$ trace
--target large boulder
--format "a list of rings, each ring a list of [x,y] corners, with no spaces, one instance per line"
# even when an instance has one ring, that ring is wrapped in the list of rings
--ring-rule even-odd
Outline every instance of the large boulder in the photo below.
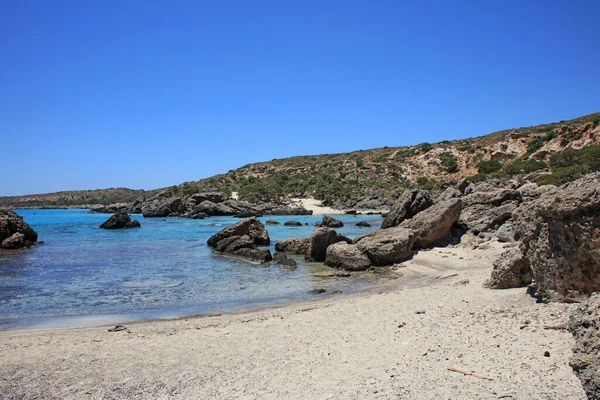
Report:
[[[415,233],[411,230],[400,227],[394,227],[386,229],[372,232],[360,236],[355,239],[355,243],[358,249],[368,257],[372,265],[379,266],[390,265],[404,261],[412,256],[412,247],[417,237]]]
[[[523,256],[519,248],[512,248],[502,253],[498,259],[493,264],[493,268],[491,278],[485,285],[493,289],[504,289],[525,286],[531,283],[532,279],[531,270],[528,262]]]
[[[568,328],[575,338],[575,346],[573,349],[573,356],[570,361],[571,366],[580,380],[588,399],[596,400],[600,399],[600,299],[600,293],[596,293],[578,307],[572,314],[569,320]]]
[[[255,245],[261,246],[270,244],[270,238],[264,225],[256,217],[252,217],[240,221],[235,224],[225,228],[223,230],[209,238],[207,242],[210,247],[216,247],[220,241],[226,238],[236,236],[247,236],[252,240]]]
[[[525,203],[513,213],[513,223],[516,233],[516,238],[521,241],[521,251],[530,264],[538,297],[544,300],[563,300],[567,298],[574,298],[600,290],[600,173],[594,173],[562,186],[550,195]]]
[[[508,201],[514,201],[521,202],[522,198],[521,193],[518,191],[513,189],[501,188],[501,189],[482,191],[476,191],[462,198],[464,208],[477,204],[481,204],[498,206]]]
[[[100,228],[112,230],[113,229],[140,228],[141,224],[136,220],[131,220],[129,214],[125,211],[119,211],[114,214],[106,221],[100,225]]]
[[[352,271],[358,271],[365,270],[371,266],[371,262],[367,256],[355,245],[344,242],[339,242],[329,246],[326,251],[326,255],[325,264],[331,267]]]
[[[271,242],[269,236],[264,226],[257,218],[253,217],[243,220],[222,230],[208,239],[207,244],[222,253],[242,258],[249,261],[262,263],[271,261],[272,257],[269,250],[259,250],[256,245],[267,245]]]
[[[352,240],[338,233],[334,230],[327,228],[317,228],[310,237],[309,244],[305,258],[308,261],[312,261],[321,262],[325,261],[327,248],[331,245],[340,242],[352,243]]]
[[[418,190],[405,190],[398,199],[385,218],[380,229],[386,229],[400,225],[403,221],[411,218],[418,213],[430,207],[433,203],[433,199],[428,191]]]
[[[275,250],[279,252],[285,253],[300,254],[306,254],[309,248],[310,244],[310,237],[303,237],[305,238],[300,238],[286,239],[278,241],[275,245]]]
[[[452,225],[458,220],[461,212],[461,199],[454,198],[443,202],[437,203],[421,212],[412,218],[403,222],[400,227],[414,231],[416,234],[416,239],[414,243],[415,248],[419,248],[428,247],[434,245],[446,237],[450,234]]]
[[[281,253],[274,253],[272,262],[276,264],[280,267],[284,269],[288,269],[293,270],[297,269],[297,264],[295,260],[291,258],[288,258],[285,254]]]
[[[513,211],[515,211],[519,205],[519,203],[515,201],[509,201],[497,206],[490,204],[475,204],[463,209],[458,220],[458,224],[468,230],[470,230],[477,234],[481,232],[486,232],[494,230],[506,221],[511,218]]]
[[[30,225],[25,222],[22,217],[17,214],[13,211],[9,209],[0,208],[0,249],[10,250],[24,248],[33,246],[37,242],[38,234],[32,229]]]
[[[342,222],[329,216],[325,215],[322,220],[322,222],[316,224],[316,226],[322,227],[337,228],[345,226]]]

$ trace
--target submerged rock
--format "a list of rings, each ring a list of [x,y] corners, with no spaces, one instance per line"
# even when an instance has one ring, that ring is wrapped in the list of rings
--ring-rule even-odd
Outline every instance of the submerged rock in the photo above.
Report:
[[[286,221],[284,224],[284,226],[302,226],[303,224],[301,222],[297,221]]]
[[[114,214],[106,221],[100,225],[100,228],[112,230],[113,229],[141,228],[141,224],[136,220],[131,220],[129,214],[125,211],[119,211]]]
[[[367,223],[369,222],[364,221],[360,221],[355,224],[356,227],[371,227],[371,224]]]
[[[36,244],[39,235],[32,229],[30,225],[25,222],[22,217],[17,214],[13,211],[9,209],[0,208],[0,249],[11,250],[30,247]]]
[[[281,268],[294,270],[297,269],[297,264],[295,260],[287,257],[285,254],[279,253],[277,253],[273,255],[273,263],[277,264]]]
[[[324,227],[335,228],[343,227],[345,225],[340,221],[338,220],[328,216],[324,216],[322,220],[322,222],[316,224],[316,226],[320,227]]]
[[[281,225],[281,223],[277,221],[273,220],[267,220],[265,223],[265,225]]]

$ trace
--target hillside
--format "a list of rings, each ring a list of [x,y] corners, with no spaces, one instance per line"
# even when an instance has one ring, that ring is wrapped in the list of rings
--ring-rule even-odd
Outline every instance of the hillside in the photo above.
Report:
[[[132,202],[144,195],[153,195],[154,191],[135,190],[124,188],[108,188],[110,189],[87,190],[64,191],[52,193],[15,196],[0,197],[0,207],[27,208],[49,208],[60,207],[75,208],[80,207],[87,208],[86,206],[97,204],[127,203]]]
[[[476,138],[402,147],[388,147],[344,153],[294,157],[250,164],[224,174],[194,182],[188,182],[167,189],[167,195],[187,194],[215,188],[226,193],[236,191],[243,198],[253,201],[272,201],[285,196],[301,196],[310,195],[341,207],[353,207],[358,199],[370,196],[374,198],[387,197],[406,187],[417,186],[431,189],[443,182],[454,182],[463,177],[471,177],[472,181],[488,177],[502,177],[545,170],[550,166],[552,155],[566,151],[575,151],[582,148],[600,144],[600,112],[572,120],[515,129],[504,130]],[[546,179],[548,183],[562,183],[559,178],[556,182]]]
[[[504,130],[476,138],[400,147],[386,147],[347,153],[300,156],[255,163],[209,178],[151,191],[134,190],[122,188],[84,191],[73,191],[36,195],[0,197],[0,206],[25,207],[73,207],[94,204],[130,203],[137,199],[148,200],[158,196],[162,198],[187,196],[198,192],[219,191],[228,194],[236,191],[241,198],[253,202],[275,202],[286,197],[312,196],[338,208],[369,208],[369,200],[392,202],[404,188],[416,186],[427,189],[439,188],[448,182],[455,182],[463,177],[478,180],[489,178],[508,178],[514,175],[536,172],[538,183],[560,184],[577,178],[590,169],[589,164],[600,158],[600,138],[600,112],[574,119],[536,126]]]

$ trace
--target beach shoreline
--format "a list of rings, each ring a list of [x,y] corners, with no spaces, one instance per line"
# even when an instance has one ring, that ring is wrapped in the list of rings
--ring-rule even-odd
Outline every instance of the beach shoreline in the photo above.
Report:
[[[210,317],[206,316],[135,322],[118,332],[109,332],[106,326],[89,328],[1,331],[0,339],[2,379],[0,389],[6,398],[244,398],[249,399],[444,398],[479,399],[500,397],[586,399],[581,385],[568,365],[574,338],[565,330],[543,328],[564,326],[573,305],[556,303],[540,304],[526,294],[524,288],[495,291],[482,287],[491,270],[491,263],[502,251],[502,244],[494,243],[489,250],[470,250],[459,248],[438,248],[420,252],[393,272],[403,276],[357,293]],[[451,371],[448,366],[471,371],[494,380],[480,379]]]

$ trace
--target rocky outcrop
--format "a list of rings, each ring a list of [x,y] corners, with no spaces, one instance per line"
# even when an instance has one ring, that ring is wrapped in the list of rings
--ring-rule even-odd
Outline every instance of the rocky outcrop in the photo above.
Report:
[[[0,249],[8,250],[12,250],[30,247],[36,244],[39,235],[32,229],[30,225],[25,222],[23,218],[10,209],[6,209],[0,208]]]
[[[562,300],[568,298],[574,298],[600,290],[600,173],[594,173],[565,185],[552,194],[524,204],[515,211],[512,218],[516,233],[516,238],[522,242],[520,248],[531,267],[534,284],[537,289],[537,295],[543,300]]]
[[[478,190],[468,195],[463,197],[463,206],[466,208],[478,204],[499,206],[508,201],[515,201],[520,202],[522,199],[521,194],[517,190],[502,188],[496,190],[482,191]]]
[[[257,218],[254,217],[243,220],[222,230],[208,239],[207,244],[219,252],[245,259],[249,261],[262,263],[271,261],[272,257],[269,250],[259,250],[257,246],[269,245],[270,241],[269,235],[264,226]]]
[[[356,227],[362,227],[366,228],[371,227],[371,224],[367,223],[369,222],[364,221],[360,221],[355,224]]]
[[[225,194],[217,192],[212,192],[198,193],[187,196],[168,196],[165,191],[144,203],[141,209],[145,217],[175,217],[196,218],[200,215],[209,216],[236,216],[242,218],[250,216],[275,215],[311,215],[312,211],[307,210],[303,207],[299,207],[282,204],[267,203],[259,204],[252,204],[246,201],[231,199]]]
[[[325,264],[331,267],[351,271],[360,271],[365,270],[371,266],[371,262],[367,256],[355,245],[344,242],[339,242],[329,246],[326,251],[326,255]]]
[[[573,349],[573,356],[570,361],[571,366],[580,380],[588,399],[595,400],[600,400],[600,297],[600,293],[596,293],[578,307],[572,314],[568,324],[568,328],[575,338],[575,346]]]
[[[345,225],[340,221],[329,216],[325,215],[320,223],[317,223],[316,226],[321,227],[337,228],[342,227]]]
[[[116,229],[138,228],[142,227],[141,226],[140,222],[136,220],[132,220],[129,215],[126,211],[118,211],[102,224],[101,223],[100,228],[109,230]]]
[[[453,187],[448,187],[441,193],[436,197],[436,202],[440,202],[448,200],[455,198],[458,198],[462,196],[462,194],[457,188]]]
[[[303,238],[295,238],[282,240],[278,241],[275,245],[275,250],[279,252],[295,254],[306,254],[309,248],[310,244],[310,237],[305,237]]]
[[[461,211],[461,199],[451,199],[443,202],[437,203],[421,212],[412,218],[403,222],[400,227],[411,230],[417,235],[414,244],[414,248],[422,248],[431,246],[436,244],[450,234],[452,226],[459,218]]]
[[[390,265],[404,261],[412,256],[412,248],[417,237],[415,233],[411,230],[400,227],[394,227],[369,233],[360,236],[355,239],[355,243],[358,249],[368,257],[372,265],[377,266],[383,266]]]
[[[475,204],[462,210],[458,222],[458,224],[468,230],[470,230],[477,234],[481,232],[488,232],[494,230],[511,218],[513,211],[515,211],[519,205],[517,201],[509,201],[498,206],[495,206],[491,204]]]
[[[327,228],[317,228],[310,237],[309,244],[305,257],[306,261],[321,262],[325,261],[327,248],[331,245],[340,242],[352,243],[352,240],[338,233],[334,230]]]
[[[433,204],[433,199],[428,191],[418,190],[405,190],[398,199],[385,218],[380,229],[386,229],[400,225],[403,221],[411,218],[418,213],[428,208]]]
[[[532,280],[532,276],[528,261],[524,258],[519,248],[512,248],[502,253],[502,254],[493,264],[493,268],[491,278],[485,285],[493,289],[501,289],[514,288],[529,285]]]

